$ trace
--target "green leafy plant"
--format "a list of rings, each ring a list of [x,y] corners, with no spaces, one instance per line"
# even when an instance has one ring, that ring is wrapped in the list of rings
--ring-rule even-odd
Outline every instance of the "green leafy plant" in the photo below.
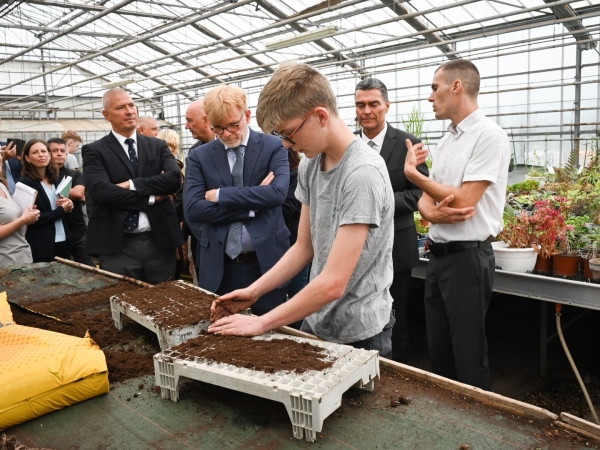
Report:
[[[536,191],[540,189],[540,185],[539,181],[535,180],[526,180],[522,182],[515,183],[507,187],[507,191],[511,193],[528,193],[532,191]]]

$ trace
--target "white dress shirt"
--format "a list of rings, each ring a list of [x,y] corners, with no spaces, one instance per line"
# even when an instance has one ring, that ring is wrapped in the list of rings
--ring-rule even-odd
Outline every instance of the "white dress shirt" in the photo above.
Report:
[[[481,109],[477,109],[456,126],[450,125],[448,131],[439,142],[434,152],[434,164],[430,174],[430,178],[444,185],[459,188],[464,182],[487,181],[491,183],[475,207],[477,213],[468,220],[452,224],[431,224],[429,235],[434,242],[445,243],[455,241],[482,241],[495,236],[503,229],[503,215],[510,158],[510,149],[508,137],[502,128],[484,115]]]
[[[375,136],[373,139],[369,138],[364,134],[364,130],[361,130],[361,137],[364,142],[368,144],[368,142],[373,141],[375,145],[372,148],[379,153],[381,152],[382,147],[384,139],[387,132],[388,126],[387,121],[382,131]]]
[[[130,138],[134,140],[133,146],[139,161],[139,154],[137,148],[137,143],[138,141],[137,134],[135,131],[131,136],[127,137],[121,135],[112,130],[112,132],[115,137],[121,145],[125,153],[128,160],[129,160],[129,151],[128,146],[125,142],[126,139]],[[145,212],[139,211],[139,216],[138,225],[137,229],[132,232],[134,233],[138,233],[150,231],[151,229],[148,217]],[[149,198],[148,205],[153,205],[155,202],[155,196],[150,194]],[[136,190],[133,182],[130,178],[129,183],[131,184],[129,189],[134,191]]]

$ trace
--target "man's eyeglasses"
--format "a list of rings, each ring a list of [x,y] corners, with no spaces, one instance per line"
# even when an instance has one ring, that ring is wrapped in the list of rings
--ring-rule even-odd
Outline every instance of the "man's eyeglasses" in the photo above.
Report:
[[[289,137],[283,135],[276,131],[272,131],[272,135],[276,136],[280,138],[284,141],[292,145],[295,145],[295,142],[293,141],[293,137],[298,133],[307,120],[311,114],[315,112],[316,108],[315,108],[309,112],[302,121],[299,125],[289,136]]]
[[[230,133],[238,132],[240,125],[240,123],[245,114],[245,111],[240,118],[237,123],[228,125],[226,126],[212,126],[211,129],[214,133],[218,135],[222,135],[226,129]]]

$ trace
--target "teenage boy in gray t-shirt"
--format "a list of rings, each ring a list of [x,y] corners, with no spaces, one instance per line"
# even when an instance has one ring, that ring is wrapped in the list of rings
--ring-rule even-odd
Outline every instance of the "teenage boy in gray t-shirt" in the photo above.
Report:
[[[249,287],[223,296],[213,304],[212,325],[208,331],[222,334],[255,335],[304,319],[302,328],[326,340],[379,351],[383,357],[391,353],[392,300],[389,291],[393,276],[392,257],[394,201],[393,192],[385,164],[380,156],[355,136],[338,115],[335,96],[326,77],[315,69],[303,64],[285,64],[275,72],[260,94],[257,110],[257,119],[261,128],[281,137],[286,147],[292,147],[306,156],[300,164],[296,197],[303,203],[297,241],[275,266]],[[290,300],[263,316],[228,315],[251,306],[261,295],[286,283],[312,261],[311,282]]]

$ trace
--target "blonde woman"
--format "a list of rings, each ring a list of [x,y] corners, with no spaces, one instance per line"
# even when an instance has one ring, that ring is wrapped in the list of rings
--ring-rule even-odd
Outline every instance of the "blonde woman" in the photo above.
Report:
[[[178,133],[173,130],[169,129],[161,129],[158,134],[158,139],[165,140],[171,151],[174,156],[177,157],[179,153],[179,147],[180,139]]]

